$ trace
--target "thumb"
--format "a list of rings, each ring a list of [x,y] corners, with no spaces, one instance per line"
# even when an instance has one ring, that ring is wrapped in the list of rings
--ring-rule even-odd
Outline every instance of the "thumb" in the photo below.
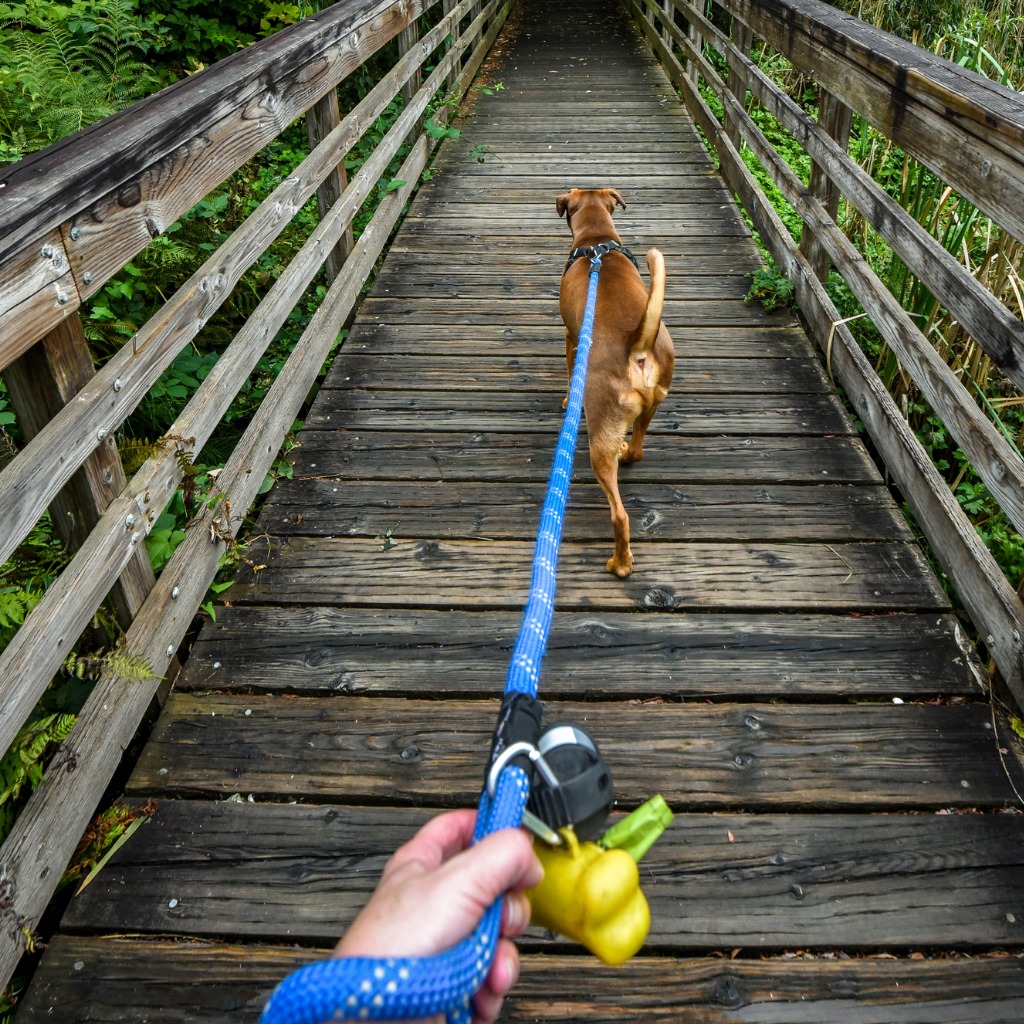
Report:
[[[532,842],[526,832],[518,828],[508,828],[492,833],[448,862],[447,866],[465,880],[471,880],[474,897],[478,900],[482,910],[506,892],[530,888],[539,884],[543,877],[543,869],[533,849]]]

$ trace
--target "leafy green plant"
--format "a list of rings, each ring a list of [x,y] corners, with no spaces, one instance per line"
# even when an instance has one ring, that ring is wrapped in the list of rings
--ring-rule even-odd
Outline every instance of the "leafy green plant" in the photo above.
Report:
[[[0,159],[9,163],[127,105],[158,84],[152,68],[141,58],[156,25],[153,18],[139,18],[134,0],[76,0],[68,5],[35,0],[23,0],[19,3],[0,3],[0,124],[6,141]]]
[[[30,792],[35,789],[42,780],[48,754],[68,735],[76,720],[75,715],[55,713],[35,719],[22,729],[9,749],[0,760],[0,840],[6,837],[14,823],[18,811]]]
[[[773,266],[756,270],[752,276],[752,285],[745,298],[746,303],[757,301],[767,310],[771,311],[782,308],[788,308],[795,305],[795,284]]]

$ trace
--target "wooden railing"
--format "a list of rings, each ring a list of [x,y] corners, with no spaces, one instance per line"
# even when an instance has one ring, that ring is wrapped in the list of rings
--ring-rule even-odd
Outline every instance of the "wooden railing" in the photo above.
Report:
[[[965,606],[997,668],[1020,705],[1024,707],[1024,607],[851,334],[822,284],[832,263],[1016,529],[1024,533],[1024,463],[835,222],[840,195],[852,204],[1018,389],[1024,389],[1024,325],[855,163],[846,150],[853,113],[862,118],[979,208],[1018,241],[1024,239],[1024,97],[815,0],[719,0],[707,17],[705,0],[628,0],[635,16],[714,151],[727,184],[740,199],[780,271],[793,281],[800,311],[867,432]],[[813,120],[747,57],[756,36],[768,50],[781,54],[820,87],[818,120]],[[813,160],[809,186],[803,183],[747,114],[747,94],[776,118]],[[744,142],[803,221],[804,234],[798,247],[739,153]],[[725,124],[720,124],[702,94],[702,84],[722,103]],[[717,72],[710,50],[726,61],[727,78]],[[731,38],[715,26],[731,23]]]
[[[0,988],[6,982],[217,572],[218,562],[259,489],[436,144],[422,124],[430,101],[463,95],[507,15],[510,0],[347,0],[16,164],[0,177],[0,369],[27,443],[0,475],[0,565],[6,561],[48,509],[72,557],[0,657],[0,749],[5,752],[109,592],[124,630],[123,653],[151,673],[144,683],[106,669],[0,851]],[[109,361],[96,372],[77,310],[159,234],[301,116],[306,116],[312,152]],[[321,219],[141,469],[126,481],[115,442],[117,431],[180,351],[193,339],[245,273],[315,193]],[[216,496],[201,507],[158,579],[149,566],[144,539],[286,318],[325,263],[331,287],[218,477]],[[398,62],[344,117],[339,114],[337,85],[397,36]],[[398,94],[404,98],[401,115],[348,182],[345,157]],[[354,244],[351,223],[404,143],[412,146],[396,178],[405,184],[385,196]]]

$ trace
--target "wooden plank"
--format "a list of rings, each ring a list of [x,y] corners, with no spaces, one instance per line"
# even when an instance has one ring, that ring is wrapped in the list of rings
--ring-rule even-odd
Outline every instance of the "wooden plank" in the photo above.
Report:
[[[414,300],[424,297],[458,300],[471,298],[481,301],[489,301],[497,294],[526,301],[542,300],[557,303],[561,269],[543,269],[533,273],[520,271],[506,275],[494,268],[475,267],[473,273],[463,274],[455,270],[445,275],[445,267],[435,264],[424,273],[411,269],[395,268],[376,280],[373,294],[378,297],[397,297]],[[671,275],[666,286],[666,303],[698,299],[712,301],[724,299],[743,299],[750,290],[751,284],[749,273],[730,265],[721,267],[719,274]],[[637,257],[643,262],[643,252]]]
[[[337,481],[341,479],[388,481],[545,481],[550,470],[554,434],[494,433],[467,429],[445,433],[393,431],[332,432],[308,429],[301,434],[301,444],[287,455],[296,476]],[[638,466],[645,474],[671,471],[674,486],[715,481],[773,483],[860,483],[881,481],[879,474],[859,439],[839,436],[673,436],[670,445],[649,443],[650,455]],[[590,472],[585,443],[577,449],[575,479],[586,480]]]
[[[426,354],[432,350],[440,357],[502,352],[528,358],[564,352],[564,337],[543,326],[491,325],[481,328],[439,324],[410,327],[356,320],[340,351],[340,357],[345,358],[355,352],[368,353],[372,356],[402,354]],[[792,327],[734,327],[713,328],[676,327],[673,331],[677,362],[687,359],[700,359],[706,362],[736,358],[789,359],[807,358],[812,349],[804,330]]]
[[[783,696],[787,698],[932,699],[937,695],[981,697],[983,676],[960,625],[949,614],[887,614],[878,616],[693,614],[677,617],[596,612],[556,614],[545,660],[543,692],[547,698],[604,699],[699,698],[757,699]],[[238,690],[243,692],[350,693],[362,695],[491,698],[504,676],[522,616],[517,612],[373,610],[324,607],[231,606],[219,609],[216,621],[206,624],[177,683],[178,691]]]
[[[741,610],[913,610],[946,608],[947,600],[916,546],[896,543],[813,544],[635,542],[636,567],[633,576],[621,581],[603,571],[610,552],[610,526],[608,542],[564,542],[559,566],[558,607],[571,611],[589,608],[687,610],[711,608]],[[442,607],[519,608],[526,603],[533,543],[431,540],[401,543],[391,549],[374,539],[291,537],[251,542],[250,556],[265,569],[246,571],[233,589],[233,601],[344,604],[380,607]]]
[[[620,485],[634,540],[790,541],[887,541],[911,539],[910,531],[885,487],[764,485],[740,487],[715,485],[677,486],[650,482],[653,478],[669,479],[670,474],[646,462],[621,475]],[[292,482],[288,489],[270,495],[260,522],[277,536],[345,536],[410,540],[416,538],[531,540],[535,537],[544,498],[544,483],[396,483],[309,479]],[[596,482],[585,477],[575,485],[565,521],[565,537],[573,541],[605,539],[608,534],[608,503]]]
[[[698,213],[688,218],[683,217],[663,220],[643,217],[641,212],[617,226],[624,245],[643,251],[637,240],[642,240],[645,245],[664,244],[663,239],[692,237],[699,230],[707,230],[709,216]],[[526,234],[517,229],[517,222],[513,220],[505,221],[505,233],[521,248],[529,243],[523,237],[542,242],[555,240],[566,253],[572,243],[565,225],[560,223],[552,210],[550,218],[541,212],[534,223],[525,219]],[[481,236],[485,239],[495,234],[501,234],[502,222],[486,217],[474,222],[468,222],[453,215],[445,225],[445,232],[451,241],[471,241]],[[717,236],[749,238],[749,231],[742,219],[731,211],[726,215],[720,210],[714,220]],[[405,233],[408,240],[436,233],[435,216],[410,222]]]
[[[645,948],[651,954],[749,948],[766,952],[783,949],[870,949],[880,929],[892,948],[992,947],[1019,943],[1024,902],[1024,818],[1001,814],[784,814],[768,815],[680,813],[644,861],[646,891],[652,909],[652,929]],[[367,898],[388,855],[432,813],[423,809],[312,806],[161,800],[153,817],[69,906],[62,929],[163,935],[176,931],[192,936],[328,944],[335,940]],[[538,928],[521,940],[528,949],[552,948]],[[245,850],[239,848],[238,835],[249,838]]]
[[[516,356],[479,355],[463,361],[439,360],[438,354],[404,356],[396,355],[384,360],[369,359],[361,352],[348,353],[343,350],[335,362],[335,370],[324,384],[327,390],[394,389],[445,392],[472,392],[479,395],[495,392],[507,394],[565,391],[567,384],[565,354],[525,359]],[[832,388],[818,359],[738,359],[717,361],[677,358],[673,387],[691,393],[737,395],[824,393]]]
[[[1024,997],[1024,968],[1016,957],[974,958],[969,960],[779,959],[640,957],[620,968],[601,967],[599,984],[595,980],[594,961],[587,957],[525,953],[519,983],[506,1001],[502,1019],[510,1024],[569,1024],[583,1017],[594,1024],[619,1024],[624,1021],[672,1024],[684,1006],[689,1018],[702,1024],[734,1024],[738,1013],[754,1013],[761,1024],[792,1024],[809,1019],[857,1024],[919,1024],[925,1014],[930,1024],[1009,1024]],[[59,937],[48,947],[42,966],[17,1014],[20,1024],[50,1024],[58,1007],[64,1024],[125,1024],[125,1007],[150,1024],[178,1024],[184,1018],[215,1024],[255,1024],[265,998],[285,974],[328,951],[192,941]]]
[[[556,437],[562,421],[561,396],[555,393],[487,394],[369,390],[365,391],[338,391],[330,408],[320,404],[310,411],[305,422],[314,429],[380,430],[471,431],[487,426],[487,430],[545,434],[549,438]],[[852,435],[857,432],[835,394],[763,397],[755,404],[746,395],[686,395],[678,388],[663,401],[648,436],[683,434],[694,435]]]
[[[989,706],[876,705],[670,704],[656,703],[559,703],[551,720],[580,722],[595,736],[612,771],[619,805],[630,808],[650,796],[653,784],[672,806],[694,810],[755,809],[901,809],[1002,807],[1015,805],[1016,797],[995,750]],[[127,792],[140,797],[221,799],[237,791],[263,799],[468,807],[476,802],[499,702],[446,700],[442,716],[437,700],[348,696],[320,697],[172,694],[129,782]],[[638,737],[643,737],[643,757],[638,757]]]
[[[521,299],[497,298],[490,300],[420,298],[414,304],[392,298],[371,298],[366,301],[363,315],[369,319],[377,319],[396,324],[427,324],[448,323],[468,325],[507,324],[513,319],[524,325],[550,326],[556,337],[565,333],[556,302],[548,300],[525,303]],[[677,326],[706,327],[749,326],[785,326],[794,324],[791,312],[769,312],[759,305],[747,304],[738,299],[698,300],[678,300],[665,309],[664,323],[671,330]]]

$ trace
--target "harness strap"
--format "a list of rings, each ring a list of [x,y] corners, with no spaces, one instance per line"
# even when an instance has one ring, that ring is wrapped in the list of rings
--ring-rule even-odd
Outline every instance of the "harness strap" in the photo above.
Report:
[[[604,255],[611,251],[619,252],[628,257],[639,273],[640,269],[634,254],[627,248],[612,239],[598,245],[587,247],[576,247],[569,252],[567,261],[563,270],[563,276],[576,261],[587,256],[592,262],[596,260],[599,262]]]

